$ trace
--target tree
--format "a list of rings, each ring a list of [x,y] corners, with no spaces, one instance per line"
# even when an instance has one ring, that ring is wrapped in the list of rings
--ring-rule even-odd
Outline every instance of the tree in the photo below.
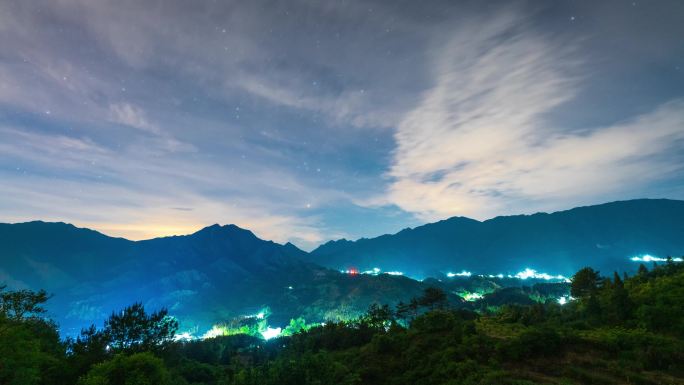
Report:
[[[369,307],[367,312],[362,321],[367,325],[372,328],[378,329],[386,327],[395,322],[394,316],[392,311],[388,305],[380,306],[374,303]]]
[[[56,326],[52,321],[38,317],[45,312],[43,305],[49,298],[45,291],[34,292],[30,290],[6,291],[3,285],[0,289],[0,384],[16,385],[47,384],[61,383],[63,372],[64,347],[59,338]]]
[[[415,319],[416,318],[418,314],[418,310],[420,306],[419,302],[417,298],[412,298],[408,306],[409,306],[410,311],[411,313],[412,319]]]
[[[178,328],[178,322],[172,317],[168,316],[168,312],[165,308],[148,315],[141,303],[136,303],[127,307],[119,313],[113,313],[105,323],[104,332],[110,342],[110,347],[116,351],[142,351],[163,348],[168,342],[172,341]]]
[[[303,317],[299,317],[295,319],[291,319],[289,325],[283,329],[281,335],[284,336],[290,336],[300,332],[309,330],[313,326],[307,325],[306,321]]]
[[[629,297],[628,291],[625,289],[623,280],[620,277],[617,272],[615,272],[612,286],[610,291],[609,304],[609,314],[610,318],[609,321],[617,323],[624,321],[629,318],[633,308],[633,303]]]
[[[589,267],[585,267],[577,272],[572,278],[571,289],[571,295],[576,298],[586,298],[596,293],[601,279],[599,272]]]
[[[643,277],[644,275],[645,277],[647,273],[648,275],[648,270],[646,266],[642,263],[639,266],[638,271],[638,275]]]
[[[617,287],[624,287],[624,283],[622,278],[621,278],[617,272],[614,272],[613,283],[614,286]]]
[[[96,329],[95,325],[91,325],[88,329],[82,329],[80,336],[75,339],[68,339],[67,342],[68,349],[70,353],[68,359],[70,366],[73,371],[72,377],[76,379],[87,372],[94,364],[104,361],[111,356],[108,348],[110,343],[109,338],[104,332]]]
[[[42,306],[47,302],[50,297],[44,289],[37,292],[29,290],[9,291],[4,291],[5,286],[0,286],[0,314],[5,317],[14,321],[18,321],[30,318],[35,318],[44,313],[46,309]]]
[[[396,306],[396,308],[395,313],[397,318],[402,321],[406,321],[408,318],[411,312],[411,305],[407,304],[402,301],[400,301]]]
[[[78,383],[80,385],[99,385],[110,384],[114,385],[118,384],[125,385],[166,385],[171,383],[171,377],[162,360],[147,352],[142,353],[137,353],[129,356],[121,355],[117,355],[111,360],[103,362],[94,366]]]
[[[422,306],[427,307],[431,310],[433,310],[436,308],[443,308],[446,304],[447,300],[447,296],[445,292],[438,288],[433,287],[429,287],[424,290],[423,296],[418,299],[418,303]]]

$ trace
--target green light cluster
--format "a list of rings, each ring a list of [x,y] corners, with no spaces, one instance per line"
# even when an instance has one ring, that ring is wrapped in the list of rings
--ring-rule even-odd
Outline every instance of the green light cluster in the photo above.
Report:
[[[319,323],[313,323],[307,324],[305,319],[301,317],[295,319],[291,319],[289,325],[284,328],[281,333],[281,336],[290,336],[299,332],[307,331],[314,327],[323,325]]]
[[[464,290],[463,291],[457,292],[457,295],[469,302],[473,302],[483,298],[485,294],[488,294],[485,292],[471,292]]]
[[[225,323],[215,325],[206,333],[201,337],[204,339],[222,336],[241,335],[247,335],[255,337],[269,339],[278,336],[290,336],[302,331],[307,331],[316,326],[322,325],[318,323],[307,323],[305,319],[301,317],[295,319],[291,319],[288,325],[284,329],[271,327],[268,322],[268,318],[271,313],[269,308],[266,308],[255,315],[235,318]]]

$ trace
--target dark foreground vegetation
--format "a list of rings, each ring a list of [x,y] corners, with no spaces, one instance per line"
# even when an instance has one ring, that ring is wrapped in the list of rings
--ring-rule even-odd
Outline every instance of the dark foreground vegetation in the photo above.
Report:
[[[351,322],[328,323],[293,335],[268,341],[245,335],[239,335],[187,342],[173,342],[178,323],[163,310],[150,314],[138,303],[112,315],[101,328],[90,327],[75,339],[61,340],[54,323],[44,318],[42,305],[49,299],[45,292],[0,290],[0,384],[160,385],[171,384],[489,384],[684,384],[684,264],[669,263],[647,270],[643,265],[633,277],[615,275],[606,279],[590,268],[581,269],[573,278],[572,295],[576,299],[562,306],[553,301],[526,306],[504,306],[492,314],[450,309],[445,293],[438,289],[427,289],[423,297],[394,309],[384,306],[372,306],[364,317]]]

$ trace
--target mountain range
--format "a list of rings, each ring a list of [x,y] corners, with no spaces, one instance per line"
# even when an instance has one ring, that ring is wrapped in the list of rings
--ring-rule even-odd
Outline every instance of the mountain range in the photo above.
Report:
[[[651,255],[659,258],[684,254],[684,201],[660,199],[640,199],[583,207],[547,214],[504,216],[482,221],[461,217],[456,217],[387,235],[369,239],[332,241],[320,246],[308,255],[310,261],[333,268],[345,269],[352,266],[363,271],[375,267],[385,270],[398,270],[415,277],[435,276],[445,272],[465,270],[484,274],[513,273],[529,268],[554,274],[570,275],[584,266],[591,266],[610,273],[613,269],[630,271],[637,266],[630,258]]]
[[[193,234],[136,241],[110,237],[95,231],[63,223],[32,222],[0,225],[0,283],[15,289],[44,289],[53,294],[49,309],[52,317],[59,322],[63,334],[72,335],[91,323],[99,323],[115,310],[140,300],[150,308],[168,307],[186,329],[200,334],[212,325],[240,315],[257,314],[266,310],[273,325],[285,325],[292,318],[303,317],[309,321],[338,320],[358,316],[373,302],[393,304],[418,296],[427,286],[443,286],[453,303],[463,302],[456,294],[460,286],[447,281],[446,272],[466,270],[481,274],[514,273],[527,267],[554,274],[568,275],[588,264],[607,272],[637,268],[629,257],[646,254],[660,256],[684,254],[684,201],[666,200],[633,200],[579,208],[555,213],[499,217],[485,221],[457,217],[380,237],[355,241],[342,240],[329,242],[308,253],[289,243],[284,245],[260,239],[251,232],[233,225],[207,227]],[[348,274],[340,271],[351,267],[362,271],[378,267],[385,271],[398,270],[411,277],[435,277],[422,281],[403,276],[384,274]],[[496,287],[502,284],[493,281],[477,284]]]
[[[307,262],[306,253],[291,244],[282,245],[260,239],[251,232],[232,225],[207,227],[191,235],[167,237],[135,242],[119,238],[112,238],[95,231],[63,223],[28,222],[15,224],[0,224],[0,283],[15,289],[44,289],[54,294],[50,301],[51,316],[58,321],[64,334],[72,335],[92,322],[99,323],[113,311],[140,300],[149,308],[167,307],[185,328],[201,333],[215,324],[242,315],[257,314],[266,310],[275,325],[286,325],[291,318],[302,317],[309,320],[345,319],[357,316],[373,302],[407,300],[420,294],[423,288],[421,283],[404,277],[382,276],[351,276]]]

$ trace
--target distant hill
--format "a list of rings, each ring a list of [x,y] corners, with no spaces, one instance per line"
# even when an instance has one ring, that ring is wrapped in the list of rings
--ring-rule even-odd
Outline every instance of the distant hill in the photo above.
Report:
[[[151,308],[168,307],[171,313],[179,318],[184,329],[195,327],[200,334],[213,324],[241,315],[255,314],[267,306],[272,313],[268,321],[284,326],[292,317],[305,316],[309,322],[358,316],[374,301],[392,303],[419,295],[423,288],[420,283],[403,277],[379,276],[350,276],[306,262],[306,253],[290,244],[284,245],[259,239],[251,232],[232,225],[223,226],[213,225],[190,235],[168,237],[136,242],[106,236],[97,232],[62,223],[29,222],[17,224],[0,224],[0,283],[15,288],[45,289],[54,294],[49,310],[66,334],[73,334],[92,322],[98,323],[113,311],[139,300]]]
[[[483,222],[459,217],[372,239],[328,242],[309,254],[290,244],[283,245],[260,239],[251,232],[233,225],[207,227],[193,234],[137,241],[109,237],[95,231],[63,223],[32,222],[15,224],[0,224],[0,283],[15,289],[45,289],[54,294],[50,302],[50,315],[59,322],[64,334],[72,335],[91,323],[98,324],[113,311],[139,300],[152,309],[164,306],[181,321],[183,331],[194,328],[199,335],[216,323],[241,315],[256,314],[267,307],[271,313],[269,319],[273,326],[284,326],[293,318],[302,316],[309,322],[346,319],[360,315],[373,302],[392,304],[419,296],[427,286],[438,286],[448,292],[453,304],[464,303],[458,296],[470,293],[490,293],[501,288],[535,284],[532,280],[517,282],[506,277],[445,277],[445,272],[466,270],[483,274],[514,273],[528,267],[549,273],[569,276],[587,264],[609,273],[615,269],[627,269],[639,266],[628,257],[645,253],[660,256],[684,254],[684,202],[669,200],[636,200],[578,208],[557,213],[500,217]],[[388,275],[352,275],[338,272],[352,266],[362,271],[378,267],[385,271],[399,270],[416,277],[435,277],[422,282],[407,277]],[[510,293],[524,294],[528,292],[521,289]],[[487,301],[499,301],[495,295]]]
[[[480,273],[515,273],[527,267],[554,274],[570,275],[581,267],[590,265],[609,272],[615,269],[630,269],[638,266],[629,257],[646,254],[662,257],[669,255],[677,256],[684,254],[684,201],[659,199],[655,200],[644,199],[616,202],[578,208],[549,214],[545,213],[499,217],[482,222],[464,217],[456,217],[411,229],[406,229],[396,234],[355,241],[342,240],[329,242],[315,249],[310,255],[311,261],[333,268],[343,269],[352,266],[362,270],[378,267],[384,270],[400,270],[415,277],[436,276],[441,272],[467,270]]]

